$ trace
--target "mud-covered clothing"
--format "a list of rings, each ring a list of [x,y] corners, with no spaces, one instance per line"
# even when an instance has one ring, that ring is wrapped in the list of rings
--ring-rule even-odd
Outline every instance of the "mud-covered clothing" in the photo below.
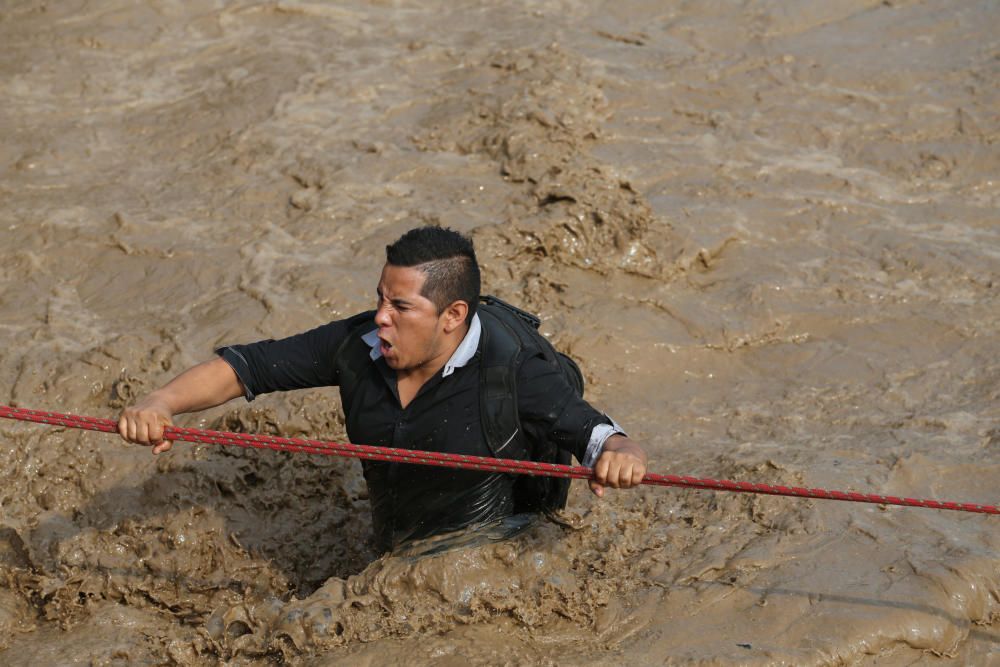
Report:
[[[480,423],[480,379],[481,343],[469,335],[443,370],[427,381],[405,409],[400,405],[396,375],[374,347],[363,352],[371,357],[350,392],[350,401],[344,405],[348,435],[353,443],[478,456],[493,456]],[[365,461],[363,467],[372,509],[376,544],[387,551],[406,541],[495,521],[516,512],[512,475],[398,463]],[[371,312],[333,322],[288,338],[222,348],[216,352],[232,366],[244,388],[248,401],[263,393],[341,384],[336,356],[347,337],[362,327],[367,333],[376,329]],[[548,440],[582,460],[595,457],[594,435],[608,432],[614,423],[577,396],[559,370],[539,356],[521,362],[516,372],[518,417],[529,441]],[[480,324],[477,316],[473,322],[477,335]]]

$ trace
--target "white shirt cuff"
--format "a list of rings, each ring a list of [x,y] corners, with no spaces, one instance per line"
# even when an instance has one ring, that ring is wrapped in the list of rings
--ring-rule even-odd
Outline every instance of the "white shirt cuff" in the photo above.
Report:
[[[593,428],[588,444],[582,464],[583,466],[592,468],[603,450],[605,443],[610,436],[617,434],[626,435],[614,419],[607,417],[613,423],[609,424],[599,424]]]

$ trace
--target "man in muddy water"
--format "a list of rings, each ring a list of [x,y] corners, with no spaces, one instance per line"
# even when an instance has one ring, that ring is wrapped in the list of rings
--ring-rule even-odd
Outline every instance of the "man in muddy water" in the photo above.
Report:
[[[606,488],[629,488],[641,483],[648,458],[640,445],[628,438],[614,422],[582,399],[582,380],[574,363],[558,353],[530,326],[531,316],[494,299],[480,304],[480,271],[471,240],[452,230],[425,226],[411,230],[389,246],[377,289],[377,308],[288,338],[219,348],[216,358],[192,367],[122,412],[118,425],[121,436],[129,442],[152,446],[154,455],[170,450],[172,443],[163,438],[164,428],[178,414],[211,408],[243,395],[249,402],[258,395],[275,391],[339,385],[349,438],[355,443],[470,455],[569,462],[570,453],[596,473],[589,486],[600,497]],[[365,461],[363,467],[371,501],[376,545],[387,551],[411,541],[475,527],[524,526],[524,519],[564,505],[569,481],[396,463]]]

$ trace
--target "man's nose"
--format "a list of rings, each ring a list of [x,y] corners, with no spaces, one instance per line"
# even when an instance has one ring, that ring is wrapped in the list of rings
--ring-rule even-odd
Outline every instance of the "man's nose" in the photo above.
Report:
[[[391,320],[389,316],[387,307],[384,305],[379,305],[374,320],[379,327],[387,327],[391,325]]]

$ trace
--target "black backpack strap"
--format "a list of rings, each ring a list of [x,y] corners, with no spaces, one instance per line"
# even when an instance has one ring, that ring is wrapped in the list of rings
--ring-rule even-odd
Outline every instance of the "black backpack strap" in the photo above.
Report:
[[[541,324],[541,320],[538,316],[523,310],[493,295],[480,296],[481,303],[491,307],[498,306],[504,310],[515,315],[520,319],[531,326],[534,330],[538,330]]]
[[[493,456],[501,458],[523,458],[526,453],[517,407],[516,371],[524,351],[520,336],[492,309],[479,306],[478,311],[482,325],[482,344],[480,400],[480,413],[485,440]]]

